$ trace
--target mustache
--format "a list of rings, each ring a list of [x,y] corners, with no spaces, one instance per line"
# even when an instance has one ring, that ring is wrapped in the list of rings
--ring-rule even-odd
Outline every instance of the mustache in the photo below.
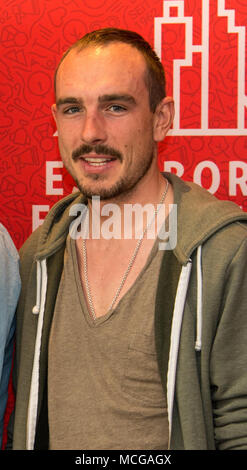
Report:
[[[119,159],[121,163],[123,159],[123,158],[121,153],[117,150],[111,147],[105,146],[107,145],[100,144],[93,146],[84,144],[79,147],[72,152],[72,158],[75,162],[77,160],[84,155],[87,155],[93,152],[94,153],[98,155],[105,155],[113,157]]]

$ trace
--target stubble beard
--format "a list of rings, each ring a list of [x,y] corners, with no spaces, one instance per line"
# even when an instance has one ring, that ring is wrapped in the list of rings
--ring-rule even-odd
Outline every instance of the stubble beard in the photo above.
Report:
[[[78,188],[83,195],[88,199],[92,199],[93,196],[98,196],[103,201],[113,199],[123,199],[129,196],[133,192],[134,192],[138,184],[144,177],[148,172],[153,162],[154,156],[153,150],[147,158],[139,164],[134,173],[130,178],[128,168],[126,170],[126,175],[122,177],[114,184],[110,188],[99,187],[96,189],[91,189],[89,185],[81,181],[76,177],[72,175],[76,183]],[[100,175],[95,175],[91,174],[86,176],[94,181],[104,181],[104,177]]]

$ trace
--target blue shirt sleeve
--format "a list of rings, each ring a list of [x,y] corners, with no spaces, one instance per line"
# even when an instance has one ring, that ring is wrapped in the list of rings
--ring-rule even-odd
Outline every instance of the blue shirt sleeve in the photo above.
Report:
[[[20,289],[19,258],[18,253],[13,242],[6,229],[0,223],[0,444],[2,441],[4,415],[8,397],[8,389],[9,377],[12,361],[13,348],[15,325],[15,313],[17,302],[19,297]]]

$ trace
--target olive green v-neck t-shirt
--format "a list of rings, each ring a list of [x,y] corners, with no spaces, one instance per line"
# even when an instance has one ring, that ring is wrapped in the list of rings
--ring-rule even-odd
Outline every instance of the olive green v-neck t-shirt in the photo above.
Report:
[[[88,310],[81,284],[75,242],[69,236],[66,245],[63,274],[60,283],[54,314],[49,343],[48,372],[48,401],[50,449],[82,449],[86,450],[103,449],[123,449],[160,450],[168,448],[168,427],[166,398],[161,382],[156,353],[154,323],[155,300],[160,266],[164,252],[159,250],[157,240],[150,253],[146,263],[135,282],[112,311],[94,321]]]

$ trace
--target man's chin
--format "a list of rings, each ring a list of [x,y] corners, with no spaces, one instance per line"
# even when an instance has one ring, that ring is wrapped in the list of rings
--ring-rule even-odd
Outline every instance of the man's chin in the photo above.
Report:
[[[86,198],[91,200],[94,197],[98,197],[103,201],[110,200],[116,198],[122,194],[121,192],[119,193],[114,192],[116,191],[106,190],[88,190],[84,188],[79,188],[81,192]]]
[[[85,185],[81,185],[77,183],[78,187],[83,195],[88,199],[92,199],[94,197],[99,197],[101,201],[105,201],[118,198],[128,193],[128,192],[133,188],[128,186],[125,182],[120,181],[120,182],[113,185],[109,187],[97,185],[90,185],[90,187]]]

